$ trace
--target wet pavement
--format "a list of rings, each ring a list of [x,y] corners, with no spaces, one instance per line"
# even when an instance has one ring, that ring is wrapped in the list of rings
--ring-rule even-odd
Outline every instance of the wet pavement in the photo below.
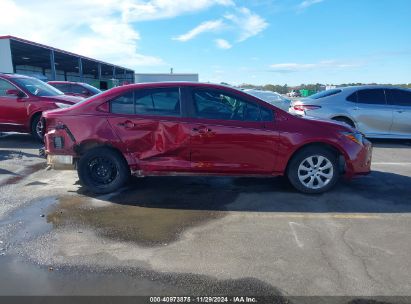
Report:
[[[80,186],[75,171],[45,171],[45,161],[35,155],[38,144],[25,135],[11,134],[0,139],[0,295],[173,295],[192,294],[213,295],[222,294],[261,295],[275,295],[280,302],[291,296],[333,295],[364,296],[411,296],[411,238],[409,233],[411,226],[411,146],[409,142],[375,141],[372,174],[349,182],[341,181],[334,190],[322,195],[313,196],[296,193],[283,178],[173,177],[157,177],[135,178],[124,188],[114,194],[99,196],[92,195]]]

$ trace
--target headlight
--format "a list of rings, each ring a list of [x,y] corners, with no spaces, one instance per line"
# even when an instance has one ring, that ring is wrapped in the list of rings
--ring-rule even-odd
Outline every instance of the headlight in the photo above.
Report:
[[[358,132],[341,132],[345,137],[358,144],[362,145],[364,137],[362,133]]]
[[[55,105],[60,108],[67,108],[71,106],[69,104],[61,103],[56,102]]]

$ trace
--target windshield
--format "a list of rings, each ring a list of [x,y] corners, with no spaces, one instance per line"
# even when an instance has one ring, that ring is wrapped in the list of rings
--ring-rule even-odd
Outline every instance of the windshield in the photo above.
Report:
[[[45,97],[46,96],[51,96],[64,95],[64,93],[42,81],[35,78],[14,78],[13,81],[19,86],[25,89],[35,96]]]
[[[90,85],[86,83],[81,84],[90,91],[95,94],[97,94],[101,92],[102,91],[98,89],[93,86]]]
[[[340,93],[343,90],[337,89],[332,89],[323,91],[320,92],[315,94],[308,97],[308,98],[313,99],[318,99],[326,97]]]
[[[278,106],[279,101],[281,103],[290,103],[290,100],[275,92],[271,92],[254,90],[244,90],[244,92],[248,94],[258,98],[272,105],[277,106]]]

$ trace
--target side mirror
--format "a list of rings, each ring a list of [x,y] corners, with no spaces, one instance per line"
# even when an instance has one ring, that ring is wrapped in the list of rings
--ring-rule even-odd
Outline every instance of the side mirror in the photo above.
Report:
[[[5,91],[6,95],[14,96],[18,97],[22,97],[25,95],[22,92],[16,89],[9,89]]]
[[[89,96],[90,94],[90,92],[86,90],[85,90],[80,93],[83,95]]]

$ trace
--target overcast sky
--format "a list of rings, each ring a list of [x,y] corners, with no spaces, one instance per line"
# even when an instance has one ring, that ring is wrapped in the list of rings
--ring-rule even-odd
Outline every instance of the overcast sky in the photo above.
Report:
[[[332,84],[352,82],[411,83],[411,0],[255,0],[251,1],[217,0],[82,0],[56,1],[0,0],[0,34],[13,35],[134,69],[137,73],[168,72],[172,66],[176,73],[199,72],[201,81],[264,84],[268,83],[296,85],[302,83],[323,83]]]

